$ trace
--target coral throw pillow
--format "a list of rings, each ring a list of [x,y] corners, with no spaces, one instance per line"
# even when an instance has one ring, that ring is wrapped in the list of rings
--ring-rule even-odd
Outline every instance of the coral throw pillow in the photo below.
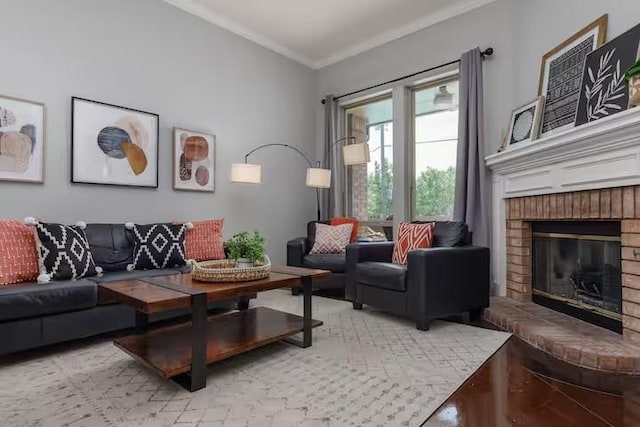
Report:
[[[353,227],[353,224],[346,224],[335,226],[317,223],[316,226],[316,230],[315,241],[310,253],[311,254],[340,254],[345,253],[346,247],[349,244]]]
[[[29,281],[35,281],[39,274],[38,255],[35,237],[33,229],[20,221],[0,221],[0,285],[4,285]]]
[[[185,242],[186,255],[186,259],[193,259],[197,261],[219,260],[225,258],[223,243],[223,219],[211,219],[213,220],[194,221],[192,223],[194,227],[187,230]]]
[[[393,263],[400,264],[407,264],[408,253],[413,250],[429,248],[432,247],[434,223],[422,224],[414,224],[403,222],[399,225],[398,234],[398,240],[394,247],[392,259]]]
[[[350,243],[354,243],[357,241],[359,224],[358,220],[356,218],[342,217],[334,217],[336,218],[331,218],[330,223],[331,226],[335,226],[345,224],[353,224],[352,232],[350,238]]]

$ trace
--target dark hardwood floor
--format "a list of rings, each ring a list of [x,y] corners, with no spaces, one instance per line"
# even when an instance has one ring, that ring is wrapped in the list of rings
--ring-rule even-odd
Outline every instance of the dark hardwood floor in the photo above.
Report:
[[[609,427],[613,426],[640,427],[640,379],[627,375],[598,373],[594,371],[582,369],[554,359],[513,336],[509,341],[436,411],[424,425],[430,427],[500,427],[504,426],[583,427],[596,426]]]

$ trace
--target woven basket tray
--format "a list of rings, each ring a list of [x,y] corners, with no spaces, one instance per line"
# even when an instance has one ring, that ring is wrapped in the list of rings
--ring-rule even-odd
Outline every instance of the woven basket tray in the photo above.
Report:
[[[263,264],[248,268],[236,268],[236,260],[223,260],[196,262],[192,262],[192,276],[195,280],[209,282],[238,282],[260,280],[269,277],[271,270],[271,264],[269,258],[265,255],[265,260]]]

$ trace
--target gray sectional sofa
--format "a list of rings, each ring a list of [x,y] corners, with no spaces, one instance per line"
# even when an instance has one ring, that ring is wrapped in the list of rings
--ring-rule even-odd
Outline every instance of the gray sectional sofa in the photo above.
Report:
[[[131,308],[101,298],[98,291],[98,283],[157,276],[183,274],[188,272],[188,268],[159,270],[127,271],[126,267],[133,260],[134,240],[131,231],[126,229],[124,224],[88,224],[85,231],[96,264],[105,270],[102,276],[70,281],[56,281],[44,284],[28,282],[0,287],[0,355],[6,354],[133,327],[135,323],[135,311]],[[151,322],[173,318],[189,314],[189,310],[177,310],[150,317]],[[233,309],[239,301],[235,299],[210,305],[210,309]]]

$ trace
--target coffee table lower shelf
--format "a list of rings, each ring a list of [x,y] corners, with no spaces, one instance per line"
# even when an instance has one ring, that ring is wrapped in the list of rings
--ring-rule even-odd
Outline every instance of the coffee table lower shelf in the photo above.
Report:
[[[303,317],[264,307],[257,307],[250,309],[208,318],[206,354],[208,364],[234,356],[302,332],[303,328]],[[191,368],[191,353],[192,345],[191,322],[151,331],[143,335],[134,335],[114,340],[114,344],[134,358],[166,379],[189,372]],[[312,327],[319,327],[323,322],[312,319]]]

